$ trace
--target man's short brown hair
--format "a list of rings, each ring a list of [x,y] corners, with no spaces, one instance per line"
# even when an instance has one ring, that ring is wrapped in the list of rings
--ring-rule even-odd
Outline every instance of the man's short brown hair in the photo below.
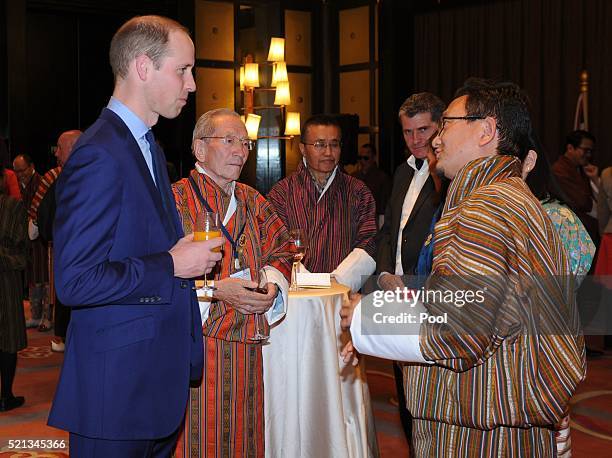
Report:
[[[404,115],[411,118],[420,113],[430,113],[433,122],[439,122],[445,107],[445,105],[440,98],[433,94],[428,92],[414,93],[404,101],[399,110],[398,118]]]
[[[130,62],[139,55],[146,55],[154,62],[155,68],[159,68],[162,59],[166,52],[170,32],[177,30],[190,34],[188,29],[172,19],[160,16],[148,15],[150,16],[138,16],[131,19],[122,25],[112,38],[109,52],[110,62],[115,80],[127,77]]]

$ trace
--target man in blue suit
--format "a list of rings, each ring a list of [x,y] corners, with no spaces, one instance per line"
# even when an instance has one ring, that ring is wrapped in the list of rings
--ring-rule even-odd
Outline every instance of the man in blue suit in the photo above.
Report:
[[[70,431],[71,457],[170,457],[186,408],[189,380],[200,377],[203,358],[199,310],[190,279],[210,271],[221,255],[210,250],[222,244],[222,239],[194,243],[192,234],[184,238],[171,194],[163,152],[157,147],[150,129],[161,117],[176,118],[196,86],[192,74],[194,63],[194,46],[185,28],[171,19],[155,16],[132,18],[118,30],[111,42],[110,59],[115,79],[113,96],[99,118],[80,138],[59,179],[57,186],[57,209],[54,234],[56,258],[56,285],[59,299],[73,309],[62,372],[49,418],[49,425]]]

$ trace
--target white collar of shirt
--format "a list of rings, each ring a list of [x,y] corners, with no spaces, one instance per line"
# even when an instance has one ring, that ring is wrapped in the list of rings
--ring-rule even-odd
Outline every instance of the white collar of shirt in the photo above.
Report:
[[[338,170],[337,164],[332,173],[329,177],[324,188],[323,189],[317,200],[317,204],[319,202],[325,193],[332,183],[336,175]],[[303,161],[304,165],[309,173],[311,173],[304,157],[303,156]]]
[[[235,191],[236,181],[232,181],[230,186],[231,196],[229,205],[226,213],[223,220],[224,227],[229,221],[236,211],[237,207],[237,201],[235,195]],[[213,179],[200,164],[196,162],[195,167],[198,172],[208,177],[212,180]]]
[[[127,126],[137,143],[145,161],[153,181],[156,182],[155,177],[155,173],[153,169],[153,164],[151,146],[145,136],[151,130],[139,117],[124,104],[112,96],[109,102],[107,108],[115,113]]]
[[[423,159],[423,163],[420,169],[417,169],[415,156],[412,155],[411,154],[407,160],[408,165],[413,169],[418,172],[423,171],[424,168],[428,167],[428,162],[427,158]]]

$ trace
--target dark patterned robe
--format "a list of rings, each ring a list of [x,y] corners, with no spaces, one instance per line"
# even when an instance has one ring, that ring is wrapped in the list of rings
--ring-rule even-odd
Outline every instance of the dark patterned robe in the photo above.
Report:
[[[26,273],[26,278],[29,284],[40,284],[49,282],[48,265],[48,256],[47,245],[39,236],[36,240],[29,241],[29,258]],[[41,175],[34,171],[27,184],[22,190],[22,196],[26,212],[30,209],[32,202],[41,182]]]
[[[375,257],[376,211],[374,198],[365,183],[338,170],[330,186],[320,199],[314,180],[302,161],[296,172],[277,183],[267,196],[288,229],[304,229],[308,238],[308,244],[303,262],[304,266],[311,272],[332,272],[355,248],[362,248],[371,258]]]
[[[0,350],[5,352],[14,353],[26,347],[27,343],[25,325],[24,311],[22,297],[22,289],[21,272],[26,268],[26,244],[27,234],[26,215],[22,202],[0,193]]]

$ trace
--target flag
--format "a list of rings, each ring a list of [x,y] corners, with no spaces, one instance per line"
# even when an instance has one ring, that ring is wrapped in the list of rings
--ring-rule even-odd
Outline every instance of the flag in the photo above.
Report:
[[[585,70],[583,70],[580,75],[580,92],[577,101],[574,120],[574,130],[584,130],[588,131],[589,126],[588,125],[588,72]]]

